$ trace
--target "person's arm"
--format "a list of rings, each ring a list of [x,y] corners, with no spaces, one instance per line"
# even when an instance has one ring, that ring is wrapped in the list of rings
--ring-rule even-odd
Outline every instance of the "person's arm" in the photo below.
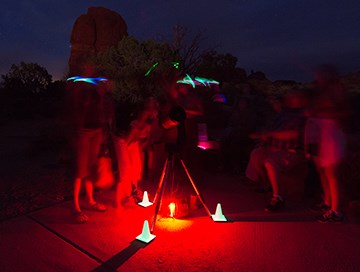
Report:
[[[203,109],[200,107],[199,107],[195,109],[185,109],[186,114],[189,116],[199,116],[203,115]]]
[[[257,132],[249,134],[249,138],[254,140],[265,141],[270,137],[270,136],[269,132],[265,131],[261,132]]]
[[[130,133],[129,134],[127,138],[128,145],[129,145],[134,142],[138,140],[139,139],[140,131],[139,126],[138,128],[138,123],[135,121],[133,121],[131,125]]]
[[[272,137],[276,138],[280,140],[284,140],[297,139],[295,138],[299,137],[299,131],[294,129],[290,130],[282,130],[269,132],[266,134]]]
[[[147,126],[147,117],[148,115],[146,113],[142,112],[138,118],[131,123],[131,129],[128,138],[128,144],[130,144],[140,139],[140,137],[144,130]]]

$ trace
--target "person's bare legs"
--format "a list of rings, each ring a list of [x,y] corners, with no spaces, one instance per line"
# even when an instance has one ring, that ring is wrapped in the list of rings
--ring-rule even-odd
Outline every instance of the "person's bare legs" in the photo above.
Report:
[[[329,207],[331,207],[331,197],[330,192],[329,181],[327,175],[325,171],[325,168],[320,166],[320,161],[316,158],[314,158],[314,162],[317,169],[319,175],[322,188],[322,199],[323,203],[327,205]]]
[[[97,130],[93,137],[91,139],[88,148],[88,168],[89,166],[88,172],[90,173],[92,169],[97,167],[99,152],[100,154],[101,144],[103,143],[103,139],[104,135],[102,130]],[[93,205],[97,203],[94,199],[93,193],[94,189],[93,183],[90,179],[85,179],[85,188],[88,199],[88,204]]]
[[[341,188],[339,179],[337,175],[338,167],[338,165],[331,165],[333,166],[328,166],[324,168],[324,175],[325,175],[328,182],[328,186],[329,194],[331,201],[331,210],[332,210],[338,213],[341,213],[342,209],[341,196]]]
[[[131,192],[131,163],[129,155],[129,149],[128,143],[124,140],[120,138],[114,137],[114,146],[117,160],[119,175],[119,179],[116,188],[116,208],[123,208],[122,201],[126,198],[130,196]]]
[[[271,152],[268,157],[265,161],[264,165],[268,176],[268,178],[272,187],[273,194],[271,202],[269,203],[265,209],[267,211],[275,211],[282,207],[284,203],[284,200],[282,196],[281,185],[281,173],[283,165],[282,166],[282,162],[285,158],[282,156],[286,156],[286,151],[279,151],[275,152]]]
[[[80,195],[82,180],[81,178],[75,178],[73,186],[74,211],[75,221],[78,223],[85,223],[89,221],[89,220],[88,216],[84,214],[81,210],[79,199]]]
[[[82,179],[80,178],[76,178],[73,185],[73,192],[74,208],[76,212],[81,212],[81,210],[79,202],[80,191],[81,187]]]
[[[331,208],[325,213],[323,215],[317,216],[317,220],[322,223],[343,222],[344,220],[344,216],[342,208],[342,195],[339,177],[337,176],[338,170],[339,165],[333,164],[335,165],[327,166],[323,168],[324,174],[328,183],[328,188],[331,201]]]
[[[128,201],[128,197],[130,196],[131,192],[131,181],[125,177],[125,178],[123,177],[118,183],[116,189],[116,207],[119,208],[123,208],[127,201]]]
[[[93,196],[93,183],[89,180],[86,179],[85,182],[85,188],[88,199],[88,203],[91,205],[96,204],[96,203]]]
[[[321,168],[319,171],[320,179],[322,187],[323,193],[323,200],[324,204],[328,205],[330,208],[332,203],[332,198],[331,198],[329,182],[328,177],[326,173],[324,168]]]
[[[279,187],[280,179],[280,175],[278,170],[275,165],[268,161],[266,161],[264,165],[267,172],[268,178],[272,187],[274,197],[275,196],[281,196],[280,191],[280,185]]]
[[[73,141],[76,154],[76,171],[74,183],[73,188],[74,206],[75,212],[81,213],[79,197],[80,198],[81,187],[83,178],[87,175],[87,173],[89,158],[91,135],[89,131],[85,130],[81,130],[77,132],[76,139],[75,137],[74,142]]]
[[[252,181],[253,182],[265,188],[268,184],[267,176],[264,167],[264,163],[268,154],[267,148],[259,147],[253,150],[250,155],[250,159],[245,172],[246,177]]]
[[[129,156],[131,168],[129,169],[131,177],[131,182],[132,184],[135,188],[135,190],[140,190],[138,185],[140,180],[142,179],[143,171],[143,166],[144,162],[143,153],[139,142],[138,141],[133,143],[129,146]]]

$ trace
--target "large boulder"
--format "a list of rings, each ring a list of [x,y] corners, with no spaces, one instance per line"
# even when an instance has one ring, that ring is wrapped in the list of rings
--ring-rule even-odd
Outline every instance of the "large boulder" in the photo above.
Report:
[[[110,47],[116,45],[123,37],[128,35],[126,22],[124,20],[118,13],[103,7],[89,7],[87,13],[79,16],[76,20],[73,27],[70,40],[71,45],[71,49],[69,61],[69,66],[70,74],[77,74],[80,70],[81,66],[92,56],[106,50]]]

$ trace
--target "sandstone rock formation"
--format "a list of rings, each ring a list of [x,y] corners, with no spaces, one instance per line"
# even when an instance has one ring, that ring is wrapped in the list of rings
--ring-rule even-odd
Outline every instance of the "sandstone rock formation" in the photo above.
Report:
[[[77,74],[82,64],[92,56],[107,49],[112,46],[117,44],[123,37],[128,35],[126,22],[124,20],[119,14],[111,10],[101,7],[89,7],[87,13],[79,16],[75,22],[72,31],[70,41],[71,45],[71,49],[69,61],[69,68],[70,74]]]

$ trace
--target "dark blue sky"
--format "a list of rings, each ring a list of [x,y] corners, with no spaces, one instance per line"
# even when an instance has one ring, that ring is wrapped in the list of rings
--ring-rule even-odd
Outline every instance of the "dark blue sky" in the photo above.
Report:
[[[342,74],[360,70],[360,1],[356,0],[232,0],[215,1],[211,0],[152,0],[148,1],[130,0],[93,0],[89,1],[81,0],[3,0],[0,15],[0,74],[5,74],[13,63],[26,62],[36,62],[43,66],[57,79],[66,72],[70,48],[69,43],[72,26],[79,15],[85,13],[90,6],[103,6],[118,12],[127,22],[129,34],[139,39],[170,39],[173,26],[179,24],[187,27],[194,34],[202,30],[204,38],[203,47],[216,46],[219,52],[234,54],[238,59],[238,66],[243,68],[248,72],[252,70],[262,70],[271,80],[284,79],[294,79],[300,81],[310,81],[314,67],[322,63],[334,63]]]

